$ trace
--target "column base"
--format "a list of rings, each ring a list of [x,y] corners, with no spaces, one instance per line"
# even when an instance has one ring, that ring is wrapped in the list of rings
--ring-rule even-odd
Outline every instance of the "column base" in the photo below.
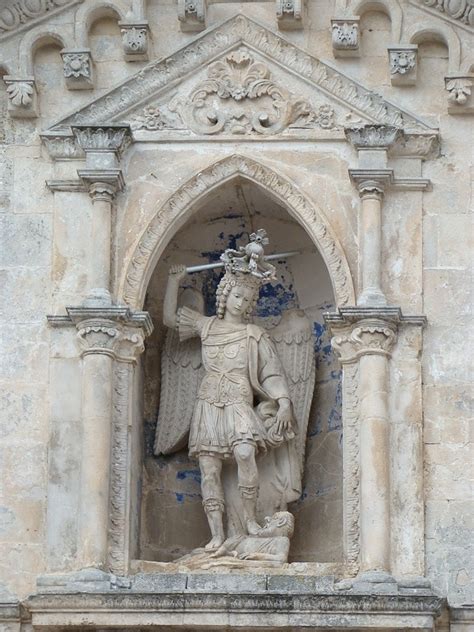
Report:
[[[364,307],[378,307],[387,305],[387,300],[385,296],[380,289],[372,288],[364,290],[357,300],[357,305]]]
[[[112,298],[110,293],[107,289],[103,288],[92,288],[88,293],[84,301],[83,302],[83,306],[88,307],[106,307],[112,305]]]

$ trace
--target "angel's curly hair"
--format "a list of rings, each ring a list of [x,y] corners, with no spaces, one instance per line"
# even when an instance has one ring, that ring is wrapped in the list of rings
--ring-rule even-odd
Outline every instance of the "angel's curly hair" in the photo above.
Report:
[[[260,280],[248,274],[237,274],[226,272],[221,279],[216,290],[216,311],[218,319],[223,319],[224,317],[226,307],[227,299],[233,287],[249,287],[254,291],[253,300],[243,315],[244,321],[249,321],[257,303],[259,295]]]

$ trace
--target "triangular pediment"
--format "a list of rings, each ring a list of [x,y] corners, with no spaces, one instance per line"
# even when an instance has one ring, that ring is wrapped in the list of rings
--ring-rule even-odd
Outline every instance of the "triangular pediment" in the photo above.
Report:
[[[152,62],[107,93],[65,117],[50,128],[50,132],[70,130],[70,125],[104,125],[112,123],[130,123],[133,129],[159,132],[168,131],[212,134],[218,131],[232,134],[247,133],[270,134],[311,127],[326,129],[359,123],[376,123],[396,126],[415,133],[433,132],[433,128],[414,115],[394,105],[332,67],[314,57],[255,21],[239,14],[203,33],[187,45],[169,56]],[[246,100],[248,112],[243,107]]]

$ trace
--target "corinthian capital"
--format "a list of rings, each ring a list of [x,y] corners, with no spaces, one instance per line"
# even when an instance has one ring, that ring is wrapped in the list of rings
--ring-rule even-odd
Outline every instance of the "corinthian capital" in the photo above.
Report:
[[[86,169],[110,169],[117,168],[122,154],[132,141],[131,131],[129,125],[91,126],[76,125],[71,127],[78,144],[86,154]]]
[[[378,124],[372,124],[359,127],[345,128],[345,133],[346,137],[356,149],[363,149],[386,148],[390,146],[399,138],[402,133],[401,129],[395,126]]]
[[[340,358],[341,364],[354,362],[363,355],[380,355],[389,356],[392,348],[396,339],[396,325],[393,323],[376,319],[367,319],[355,323],[348,327],[339,328],[332,326],[334,335],[331,342],[333,348]]]

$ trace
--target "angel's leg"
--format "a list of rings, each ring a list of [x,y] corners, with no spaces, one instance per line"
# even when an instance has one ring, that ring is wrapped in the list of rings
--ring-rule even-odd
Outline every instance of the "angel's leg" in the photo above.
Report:
[[[238,469],[238,485],[242,501],[244,511],[244,515],[248,533],[251,535],[256,533],[261,528],[257,522],[256,517],[256,510],[258,491],[258,471],[255,458],[256,450],[254,445],[247,443],[241,443],[234,446],[234,455]]]
[[[210,456],[199,456],[199,464],[201,472],[201,487],[203,499],[203,504],[206,514],[211,532],[212,538],[205,548],[208,550],[214,550],[220,547],[225,540],[223,524],[224,502],[224,495],[221,481],[222,461],[218,457]]]

